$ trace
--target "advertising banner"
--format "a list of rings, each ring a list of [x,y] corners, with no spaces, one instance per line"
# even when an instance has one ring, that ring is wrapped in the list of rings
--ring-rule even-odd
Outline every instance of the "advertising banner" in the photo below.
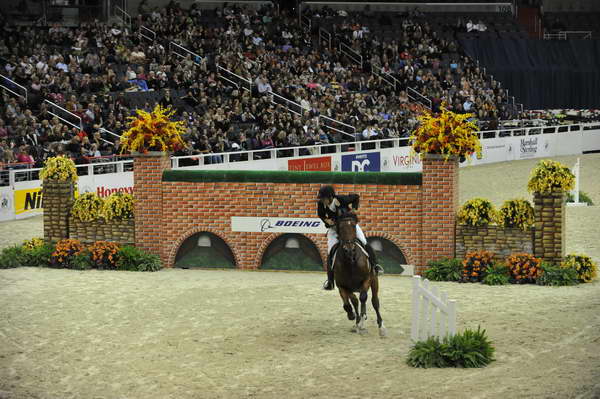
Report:
[[[13,203],[13,197],[14,199],[13,190],[11,187],[0,187],[0,221],[13,220],[15,219],[15,215]]]
[[[324,157],[308,158],[296,159],[288,160],[288,171],[331,171],[331,156],[326,156]]]
[[[361,172],[377,172],[381,171],[381,167],[380,152],[370,152],[369,153],[342,155],[342,171]]]
[[[327,229],[321,219],[317,218],[291,218],[269,217],[231,217],[231,229],[235,232],[252,232],[275,233],[284,233],[325,234]]]

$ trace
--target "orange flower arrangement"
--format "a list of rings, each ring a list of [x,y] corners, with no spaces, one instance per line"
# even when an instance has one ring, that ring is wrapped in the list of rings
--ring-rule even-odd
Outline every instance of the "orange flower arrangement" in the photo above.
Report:
[[[164,108],[157,104],[152,112],[147,112],[143,110],[136,110],[137,117],[130,117],[129,129],[122,134],[121,139],[122,148],[120,152],[133,151],[144,153],[150,151],[172,151],[186,146],[181,136],[185,132],[184,121],[171,121],[169,118],[176,112],[169,107]]]
[[[488,251],[474,251],[472,252],[468,252],[463,262],[462,282],[480,282],[485,277],[485,273],[488,267],[492,265],[493,253]]]
[[[519,284],[530,283],[535,283],[538,278],[542,275],[543,271],[541,267],[541,259],[537,258],[530,254],[526,253],[515,253],[508,257],[506,262],[511,276],[511,282]]]
[[[412,145],[415,152],[423,154],[427,153],[434,154],[440,154],[448,158],[453,155],[461,157],[468,157],[474,154],[481,158],[481,145],[477,134],[478,128],[476,124],[467,120],[475,116],[472,114],[457,114],[446,109],[445,104],[441,104],[441,112],[438,116],[434,116],[431,112],[427,110],[418,117],[419,123],[419,127],[411,134]]]
[[[64,239],[57,242],[55,249],[51,256],[51,264],[56,267],[70,267],[72,259],[84,250],[84,248],[80,241],[75,239]]]
[[[97,268],[101,269],[108,268],[112,269],[116,269],[117,254],[120,248],[120,246],[116,243],[104,241],[98,241],[88,247],[92,260]]]

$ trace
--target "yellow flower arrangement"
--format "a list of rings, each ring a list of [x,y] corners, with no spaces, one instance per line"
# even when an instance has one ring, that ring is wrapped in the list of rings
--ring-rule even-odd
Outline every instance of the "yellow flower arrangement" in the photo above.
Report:
[[[574,185],[574,181],[575,177],[568,167],[558,162],[550,160],[541,160],[532,171],[528,185],[529,192],[549,193],[553,191],[568,191],[572,189]]]
[[[24,249],[29,250],[40,247],[44,245],[44,240],[41,238],[32,238],[32,239],[24,241],[22,245],[23,250]]]
[[[492,204],[489,200],[481,198],[473,198],[473,199],[466,201],[459,210],[458,215],[457,214],[459,223],[474,226],[481,226],[493,223],[496,218],[496,212]]]
[[[82,221],[92,221],[97,219],[101,215],[101,211],[103,208],[104,200],[97,195],[98,194],[92,192],[88,192],[81,195],[76,199],[71,210],[71,215],[76,218]]]
[[[446,109],[444,104],[441,108],[441,113],[437,116],[432,115],[430,111],[426,111],[418,117],[420,124],[410,137],[414,151],[422,155],[427,153],[444,155],[446,159],[453,155],[461,157],[466,157],[476,154],[481,158],[481,145],[477,133],[478,128],[474,122],[467,121],[474,116],[471,114],[457,114]]]
[[[131,152],[135,151],[143,153],[150,151],[173,151],[186,146],[181,137],[185,130],[183,121],[172,121],[168,119],[175,113],[170,107],[164,108],[157,104],[152,112],[147,112],[143,110],[136,110],[137,117],[130,117],[129,129],[122,134],[121,139],[122,148],[120,152]]]
[[[105,199],[101,212],[101,216],[107,220],[120,219],[125,219],[133,217],[133,196],[130,194],[118,192],[111,195]]]
[[[514,199],[505,201],[497,214],[497,223],[506,227],[517,227],[524,230],[533,225],[534,221],[534,210],[530,203],[524,199]]]
[[[576,271],[580,281],[586,283],[590,282],[597,277],[597,266],[595,262],[589,257],[585,255],[569,254],[565,258],[561,265],[562,268],[571,268]]]
[[[39,175],[42,180],[55,180],[76,182],[78,178],[75,163],[69,158],[62,156],[50,157],[44,162],[44,166]]]

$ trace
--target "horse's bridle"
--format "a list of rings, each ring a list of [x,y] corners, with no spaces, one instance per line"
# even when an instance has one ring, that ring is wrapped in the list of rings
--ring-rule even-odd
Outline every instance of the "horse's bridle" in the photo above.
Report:
[[[337,225],[338,235],[341,248],[351,259],[354,259],[356,251],[355,242],[356,244],[356,239],[348,240],[344,240],[339,236],[340,226],[345,221],[351,222],[355,221],[350,217],[343,217],[337,220]]]

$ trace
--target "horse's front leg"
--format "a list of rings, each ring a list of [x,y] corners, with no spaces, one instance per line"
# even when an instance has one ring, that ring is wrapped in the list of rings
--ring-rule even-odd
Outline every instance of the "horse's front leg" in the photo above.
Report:
[[[353,292],[350,292],[350,299],[352,303],[353,307],[355,311],[356,323],[355,328],[355,332],[360,332],[361,330],[359,324],[361,321],[361,319],[359,311],[359,304],[358,300],[356,296]]]
[[[347,312],[347,316],[349,320],[354,320],[355,318],[355,314],[349,302],[349,292],[338,286],[339,292],[343,302],[343,307],[346,312]]]
[[[368,290],[370,286],[370,282],[368,278],[363,284],[360,291],[360,305],[361,303],[360,312],[360,321],[358,325],[359,332],[363,333],[367,331],[365,324],[366,319],[367,321],[366,305],[368,297]]]

